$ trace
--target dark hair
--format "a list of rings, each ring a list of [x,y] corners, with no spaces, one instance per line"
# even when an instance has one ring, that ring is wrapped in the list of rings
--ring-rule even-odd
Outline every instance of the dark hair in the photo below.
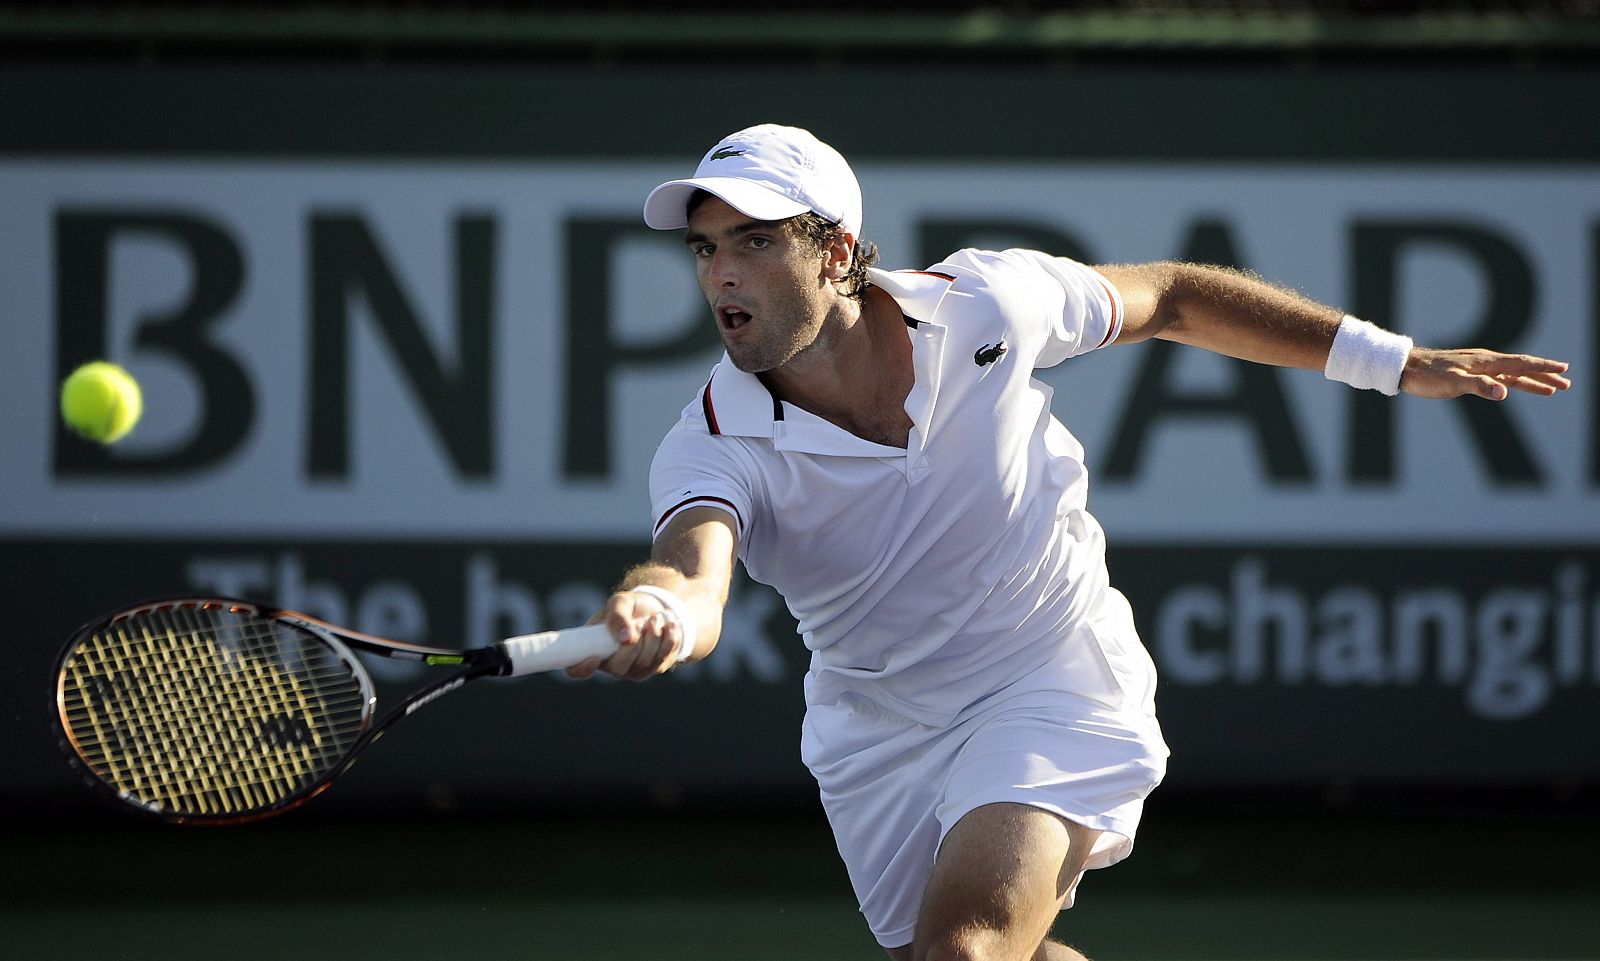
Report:
[[[875,243],[856,237],[848,272],[840,283],[843,294],[859,301],[871,285],[868,269],[878,263],[879,255]],[[809,253],[820,255],[843,229],[840,225],[813,212],[809,212],[790,219],[795,234],[802,242]]]
[[[813,212],[808,212],[783,221],[789,224],[794,236],[799,240],[808,254],[821,255],[842,229],[839,224]],[[876,244],[858,237],[852,249],[852,258],[848,272],[841,282],[841,290],[847,296],[859,301],[871,285],[868,268],[875,266],[880,258]],[[692,214],[699,205],[713,195],[703,189],[697,189],[691,195],[686,205],[686,213]]]

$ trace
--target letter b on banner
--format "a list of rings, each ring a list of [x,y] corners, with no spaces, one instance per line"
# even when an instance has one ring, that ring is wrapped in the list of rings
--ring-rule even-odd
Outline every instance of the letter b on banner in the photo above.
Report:
[[[164,354],[188,370],[198,384],[201,417],[199,427],[183,447],[150,455],[111,455],[103,448],[73,440],[58,426],[52,467],[58,476],[89,476],[109,474],[167,475],[187,472],[219,461],[242,443],[253,417],[254,397],[250,382],[239,362],[207,338],[207,331],[234,301],[243,285],[243,261],[237,244],[220,226],[196,216],[161,210],[130,211],[62,210],[55,221],[57,382],[82,362],[108,355],[111,249],[120,240],[135,236],[167,243],[179,249],[190,260],[192,281],[185,300],[169,310],[141,314],[134,322],[134,345],[142,351]]]

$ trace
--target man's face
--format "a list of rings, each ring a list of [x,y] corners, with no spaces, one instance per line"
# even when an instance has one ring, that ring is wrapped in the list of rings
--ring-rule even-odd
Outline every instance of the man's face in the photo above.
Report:
[[[754,373],[776,369],[816,344],[835,296],[825,272],[825,255],[812,252],[785,221],[755,221],[718,198],[710,197],[701,202],[690,216],[685,241],[694,257],[698,283],[711,308],[729,356],[739,369]]]

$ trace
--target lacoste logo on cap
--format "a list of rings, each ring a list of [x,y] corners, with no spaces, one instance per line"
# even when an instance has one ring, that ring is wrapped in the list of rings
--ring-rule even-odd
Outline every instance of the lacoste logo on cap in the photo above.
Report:
[[[992,345],[987,344],[977,350],[974,355],[974,363],[980,367],[997,362],[1009,349],[1004,340]]]
[[[714,152],[711,155],[708,159],[712,161],[730,158],[745,155],[745,149],[729,146],[719,148]]]

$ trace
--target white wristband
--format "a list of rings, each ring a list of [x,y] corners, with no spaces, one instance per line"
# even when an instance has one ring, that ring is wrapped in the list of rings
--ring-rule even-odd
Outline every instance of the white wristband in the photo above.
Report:
[[[628,592],[645,594],[654,598],[660,603],[668,617],[679,625],[681,640],[678,648],[674,653],[674,663],[683,663],[694,653],[696,634],[693,621],[688,617],[683,600],[667,589],[653,585],[640,585],[627,590]]]
[[[1413,342],[1411,338],[1385,330],[1371,323],[1346,314],[1342,319],[1325,365],[1325,375],[1328,379],[1338,381],[1360,389],[1374,389],[1391,396],[1399,393],[1399,385]]]

